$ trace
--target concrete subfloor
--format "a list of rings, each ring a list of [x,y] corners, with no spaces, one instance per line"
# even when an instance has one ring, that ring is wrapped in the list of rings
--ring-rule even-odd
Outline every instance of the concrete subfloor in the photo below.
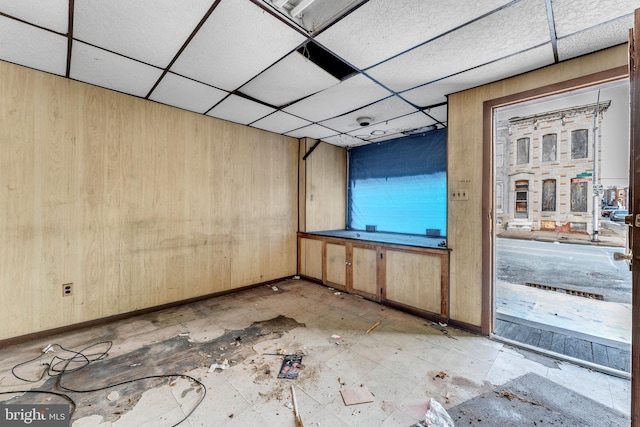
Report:
[[[295,386],[298,405],[303,423],[308,426],[409,426],[423,419],[427,402],[433,397],[447,409],[528,373],[532,372],[626,414],[630,414],[630,381],[550,358],[451,327],[443,328],[424,319],[357,297],[302,280],[288,280],[277,283],[110,323],[0,349],[0,392],[41,387],[48,382],[25,383],[12,376],[11,369],[17,364],[36,357],[51,342],[75,350],[106,339],[113,342],[108,358],[88,366],[100,371],[110,359],[124,360],[144,348],[153,348],[148,357],[131,359],[113,375],[127,379],[127,370],[131,368],[131,380],[148,372],[182,373],[194,377],[206,386],[207,393],[201,403],[181,426],[241,426],[252,425],[295,426],[291,398],[291,385]],[[169,384],[158,384],[145,391],[132,390],[115,396],[110,389],[93,392],[91,407],[85,407],[72,420],[72,426],[172,426],[192,409],[202,395],[197,385],[184,379],[175,379]],[[303,364],[298,380],[283,380],[276,377],[282,361],[281,353],[304,353]],[[375,401],[346,407],[339,391],[363,387],[372,392]],[[255,333],[254,322],[268,321],[282,315],[303,325]],[[187,366],[164,355],[175,351],[177,341],[194,355]],[[211,363],[228,360],[229,369],[208,373]],[[43,366],[30,365],[21,368],[22,374],[36,376]],[[214,341],[226,332],[238,337],[227,344]],[[70,392],[75,401],[82,402],[85,397]],[[379,321],[380,325],[367,334],[366,330]],[[78,386],[95,387],[99,384],[79,384]],[[251,340],[246,335],[249,330],[254,331]]]

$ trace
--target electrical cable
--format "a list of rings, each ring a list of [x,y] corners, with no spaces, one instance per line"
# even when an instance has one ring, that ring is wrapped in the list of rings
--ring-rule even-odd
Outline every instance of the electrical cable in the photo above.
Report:
[[[145,376],[90,389],[75,389],[62,384],[62,378],[70,373],[75,372],[88,366],[92,363],[106,358],[113,344],[110,340],[91,344],[79,351],[69,350],[58,344],[52,344],[44,348],[43,353],[32,359],[19,363],[12,368],[11,372],[19,380],[33,383],[41,381],[47,374],[51,377],[56,377],[56,386],[65,391],[76,393],[88,393],[100,391],[149,379],[183,378],[195,383],[200,386],[203,392],[201,398],[185,416],[171,427],[176,427],[190,417],[206,397],[206,386],[200,381],[195,378],[185,374],[165,374]],[[55,355],[50,362],[41,364],[48,367],[35,379],[24,378],[17,374],[16,370],[23,366],[38,360],[56,347],[62,351],[71,353],[72,357],[62,357]],[[67,394],[43,390],[31,389],[29,390],[19,390],[0,392],[0,395],[24,393],[25,394],[48,394],[61,397],[68,401],[72,406],[69,416],[71,418],[76,410],[78,404]],[[107,344],[106,350],[96,353],[85,354],[87,350]],[[80,363],[80,366],[72,369],[68,367],[73,363]]]

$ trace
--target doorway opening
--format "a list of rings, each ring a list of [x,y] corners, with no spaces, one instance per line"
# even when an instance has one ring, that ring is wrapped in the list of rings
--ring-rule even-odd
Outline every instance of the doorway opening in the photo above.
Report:
[[[625,252],[627,232],[623,216],[629,205],[629,82],[627,78],[619,78],[532,97],[511,100],[491,109],[493,166],[492,231],[493,264],[492,271],[492,337],[627,378],[631,371],[631,273],[626,263],[614,261],[614,252]]]

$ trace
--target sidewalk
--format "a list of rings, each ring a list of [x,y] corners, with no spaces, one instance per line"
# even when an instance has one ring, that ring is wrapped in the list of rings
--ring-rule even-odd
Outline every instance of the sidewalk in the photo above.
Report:
[[[577,244],[606,246],[619,247],[624,248],[626,244],[626,236],[627,228],[624,224],[611,222],[607,219],[603,219],[601,222],[597,241],[593,241],[592,236],[586,233],[570,232],[544,231],[540,230],[536,231],[512,231],[506,230],[498,232],[497,237],[531,240]]]
[[[564,331],[570,331],[581,338],[591,338],[591,341],[614,346],[631,345],[631,304],[616,303],[569,295],[553,291],[534,288],[502,282],[498,282],[496,288],[496,313],[521,319],[539,325],[546,325],[546,329]]]

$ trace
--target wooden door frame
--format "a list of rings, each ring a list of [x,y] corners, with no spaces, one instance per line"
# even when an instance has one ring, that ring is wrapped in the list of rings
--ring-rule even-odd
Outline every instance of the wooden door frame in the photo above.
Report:
[[[634,29],[630,32],[629,51],[630,99],[630,184],[629,204],[632,222],[637,225],[640,221],[640,197],[636,196],[640,193],[640,58],[640,9],[636,9],[634,19]],[[629,227],[629,241],[630,253],[634,255],[631,263],[632,279],[632,346],[631,369],[631,426],[640,427],[640,421],[640,226]]]
[[[481,333],[488,336],[493,332],[495,323],[494,298],[494,288],[493,284],[495,265],[494,242],[494,232],[493,228],[494,220],[493,204],[494,196],[494,152],[493,123],[494,111],[498,108],[526,101],[547,97],[552,95],[624,79],[629,77],[629,70],[627,66],[622,66],[569,80],[506,96],[485,101],[483,105],[483,175],[482,216],[482,300]]]

